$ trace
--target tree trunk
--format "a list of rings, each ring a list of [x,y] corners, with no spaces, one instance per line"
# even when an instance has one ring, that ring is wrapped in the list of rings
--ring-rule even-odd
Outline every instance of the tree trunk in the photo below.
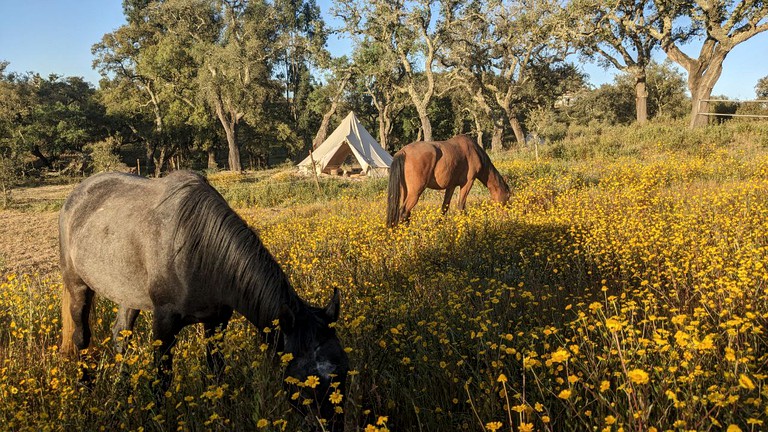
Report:
[[[504,130],[502,125],[495,124],[493,130],[491,148],[494,151],[499,151],[503,150],[503,134]]]
[[[150,174],[149,168],[150,164],[154,165],[155,158],[155,154],[157,149],[157,145],[156,143],[158,138],[154,136],[152,140],[146,141],[145,146],[146,146],[145,150],[145,163],[148,177]]]
[[[162,172],[162,168],[165,163],[165,146],[163,145],[160,150],[159,155],[155,158],[154,159],[155,170],[154,175],[157,179],[158,178],[160,177]]]
[[[645,124],[648,118],[647,107],[647,101],[648,95],[646,83],[646,74],[644,69],[635,75],[636,106],[636,120],[638,124]]]
[[[240,159],[240,154],[236,136],[237,128],[237,124],[233,123],[225,124],[223,121],[228,144],[228,158],[229,170],[237,172],[241,172],[242,170]]]
[[[228,117],[222,100],[221,95],[217,94],[214,100],[214,105],[217,116],[225,131],[228,145],[228,167],[230,171],[240,172],[242,171],[239,148],[237,140],[237,127],[240,116],[231,110],[228,110],[232,118]]]
[[[380,111],[378,114],[379,131],[378,132],[380,145],[387,151],[389,151],[387,140],[388,123],[384,113]]]
[[[522,127],[519,121],[515,115],[509,115],[509,121],[515,135],[516,140],[519,145],[525,145],[525,135]]]
[[[690,127],[694,128],[707,125],[709,121],[708,117],[699,113],[708,112],[708,103],[703,101],[709,99],[713,88],[717,82],[722,72],[722,65],[730,49],[718,44],[716,40],[708,37],[702,49],[702,53],[706,52],[711,54],[705,56],[703,53],[697,61],[686,56],[674,43],[663,48],[671,59],[685,68],[688,73],[688,88],[691,95],[692,106],[691,111]]]
[[[337,102],[333,101],[328,111],[324,115],[317,133],[313,141],[312,146],[312,150],[315,150],[318,146],[324,142],[327,136],[328,127],[329,127],[331,118],[335,114],[337,107]]]
[[[699,114],[709,112],[709,103],[705,101],[710,98],[712,90],[719,74],[715,78],[709,77],[702,78],[696,77],[692,79],[689,78],[689,90],[692,96],[692,105],[690,127],[693,128],[705,126],[709,123],[709,116]]]
[[[329,109],[324,115],[319,129],[314,139],[312,146],[313,150],[325,141],[331,118],[337,110],[338,104],[342,97],[348,82],[351,77],[351,72],[347,72],[347,74],[342,78],[337,90],[332,100]]]
[[[427,111],[426,107],[420,107],[422,108],[417,107],[417,111],[418,111],[423,133],[423,141],[432,141],[432,128],[430,120]]]
[[[208,160],[207,165],[208,169],[213,170],[217,168],[217,165],[215,157],[215,150],[211,148],[207,150]]]
[[[48,168],[51,169],[52,165],[49,159],[43,155],[40,149],[39,145],[34,145],[31,151],[31,152],[34,156],[38,158],[38,160]]]

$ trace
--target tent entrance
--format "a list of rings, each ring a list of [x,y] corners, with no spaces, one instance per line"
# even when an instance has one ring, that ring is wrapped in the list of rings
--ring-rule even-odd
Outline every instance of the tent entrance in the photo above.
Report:
[[[344,141],[328,162],[322,171],[323,173],[330,174],[342,174],[345,169],[345,167],[348,174],[362,173],[362,168],[349,146],[348,142]]]

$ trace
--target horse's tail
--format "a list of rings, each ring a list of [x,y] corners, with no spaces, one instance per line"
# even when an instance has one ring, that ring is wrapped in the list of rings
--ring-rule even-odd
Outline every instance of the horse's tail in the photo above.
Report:
[[[74,327],[70,306],[71,302],[69,291],[66,286],[62,283],[61,300],[61,313],[62,337],[59,352],[63,357],[70,357],[76,353],[73,341]]]
[[[405,187],[404,169],[405,155],[402,153],[396,154],[390,167],[388,191],[387,214],[387,227],[393,227],[397,225],[400,219],[402,212],[402,207],[401,202],[404,197],[402,193]]]

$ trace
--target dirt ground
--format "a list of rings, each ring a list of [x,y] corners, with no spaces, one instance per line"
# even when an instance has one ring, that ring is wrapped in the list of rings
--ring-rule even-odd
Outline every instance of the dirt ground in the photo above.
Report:
[[[51,204],[64,199],[73,187],[72,185],[59,185],[17,189],[12,192],[14,206],[7,209],[0,209],[0,273],[7,272],[48,274],[58,271],[58,210],[50,210]]]

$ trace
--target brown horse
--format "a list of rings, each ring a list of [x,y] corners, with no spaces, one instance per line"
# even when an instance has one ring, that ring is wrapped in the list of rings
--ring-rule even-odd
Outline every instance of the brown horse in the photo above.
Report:
[[[494,201],[504,204],[509,198],[510,192],[506,182],[491,162],[486,152],[471,138],[465,135],[458,135],[446,141],[427,142],[419,141],[407,145],[395,154],[390,170],[388,193],[387,226],[394,227],[399,223],[408,220],[411,211],[426,188],[446,191],[442,207],[443,213],[447,212],[456,186],[460,188],[459,200],[457,206],[460,211],[464,209],[467,197],[475,179],[480,180],[489,190]]]

